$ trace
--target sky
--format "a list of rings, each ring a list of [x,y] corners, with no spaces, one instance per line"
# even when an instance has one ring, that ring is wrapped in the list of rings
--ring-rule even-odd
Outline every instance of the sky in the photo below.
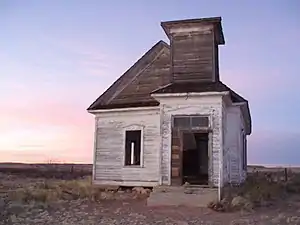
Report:
[[[53,0],[36,1],[32,0],[0,0],[0,161],[4,162],[65,162],[92,163],[94,120],[93,115],[87,113],[86,108],[139,58],[160,39],[169,42],[159,23],[164,21],[215,16],[221,16],[226,45],[220,47],[220,77],[223,82],[249,100],[253,124],[253,133],[249,136],[248,159],[250,164],[278,165],[300,165],[300,91],[299,87],[300,77],[300,60],[298,42],[300,38],[300,2],[296,0],[233,1],[197,0],[153,0],[149,1],[143,0],[120,1],[67,0],[63,1]]]

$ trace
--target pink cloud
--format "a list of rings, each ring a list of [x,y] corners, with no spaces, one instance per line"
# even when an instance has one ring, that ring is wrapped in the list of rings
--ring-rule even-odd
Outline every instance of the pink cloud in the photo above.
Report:
[[[17,104],[6,102],[6,110],[1,110],[0,115],[0,131],[3,135],[0,138],[0,145],[1,161],[27,161],[46,160],[50,158],[57,158],[68,162],[86,160],[90,161],[93,149],[93,143],[94,121],[93,116],[87,113],[86,106],[81,103],[68,102],[68,100],[64,100],[56,101],[36,98],[34,101],[32,98],[30,102]]]
[[[92,163],[92,154],[84,152],[76,152],[76,154],[70,154],[69,152],[65,153],[64,152],[60,153],[53,153],[49,150],[45,152],[35,151],[26,152],[12,151],[1,151],[1,162],[13,162],[34,163],[48,163],[49,161],[53,161],[59,163]]]
[[[92,116],[87,113],[86,109],[88,105],[81,102],[80,101],[76,102],[76,99],[66,99],[62,97],[61,99],[50,98],[46,96],[40,96],[36,95],[31,98],[26,97],[26,100],[20,100],[16,102],[15,99],[10,99],[6,102],[2,103],[5,105],[0,107],[6,110],[1,110],[1,121],[5,122],[5,120],[10,119],[15,119],[21,122],[28,123],[32,125],[45,124],[50,124],[56,126],[66,125],[73,126],[89,126],[92,119]]]

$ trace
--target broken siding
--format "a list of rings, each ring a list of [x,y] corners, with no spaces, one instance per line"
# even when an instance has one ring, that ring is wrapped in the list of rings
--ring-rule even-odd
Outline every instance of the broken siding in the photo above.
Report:
[[[210,115],[212,119],[212,153],[211,155],[212,165],[209,170],[210,176],[209,182],[216,186],[218,185],[219,178],[219,174],[220,152],[222,149],[222,99],[220,96],[214,97],[210,97],[205,96],[201,97],[192,97],[188,98],[184,97],[171,99],[163,101],[161,101],[161,108],[162,116],[161,114],[162,132],[162,155],[161,162],[162,184],[170,184],[171,180],[171,136],[171,132],[172,116],[177,115],[192,115],[199,114]]]
[[[159,108],[156,109],[139,111],[115,112],[101,114],[97,115],[97,135],[95,157],[95,178],[94,182],[97,184],[124,185],[137,186],[158,185],[159,181],[159,160],[160,138],[160,131]],[[125,150],[125,131],[136,128],[141,128],[143,135],[142,140],[143,150],[142,167],[138,166],[124,166]]]

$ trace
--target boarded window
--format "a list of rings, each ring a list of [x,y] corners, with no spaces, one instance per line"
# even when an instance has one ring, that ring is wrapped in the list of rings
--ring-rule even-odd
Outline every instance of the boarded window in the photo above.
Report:
[[[125,154],[125,165],[141,165],[141,130],[134,130],[130,131],[126,131]]]
[[[209,117],[207,116],[178,116],[174,117],[173,127],[176,128],[188,129],[197,128],[208,128],[209,126]]]
[[[209,121],[208,117],[200,116],[193,116],[195,117],[191,117],[191,123],[192,127],[208,127],[209,125]]]
[[[174,127],[179,128],[189,128],[190,126],[190,121],[189,117],[178,117],[174,118]]]

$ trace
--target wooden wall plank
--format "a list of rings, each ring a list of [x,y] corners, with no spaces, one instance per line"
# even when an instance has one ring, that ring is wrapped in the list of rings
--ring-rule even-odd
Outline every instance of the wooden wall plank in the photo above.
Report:
[[[160,54],[155,61],[151,64],[125,88],[109,103],[112,104],[121,104],[129,102],[137,102],[155,100],[149,95],[152,91],[169,83],[171,78],[170,71],[170,54],[169,49],[165,48]]]
[[[162,158],[161,160],[163,184],[181,184],[181,179],[179,179],[176,172],[172,174],[172,169],[177,171],[178,165],[178,156],[180,159],[180,155],[171,153],[178,151],[178,147],[173,148],[173,143],[177,143],[176,139],[172,140],[172,126],[171,128],[172,120],[172,116],[181,115],[196,115],[194,114],[210,115],[212,119],[212,132],[209,137],[209,146],[210,144],[209,151],[210,151],[209,155],[211,162],[209,165],[209,183],[214,186],[218,186],[219,176],[220,154],[223,150],[222,135],[222,96],[216,97],[206,97],[198,98],[197,101],[194,99],[185,99],[183,104],[180,100],[172,100],[170,99],[163,102],[162,115]],[[169,149],[172,148],[172,151]]]
[[[160,120],[159,109],[142,112],[144,113],[136,112],[120,112],[116,114],[111,113],[105,116],[98,115],[97,133],[95,161],[96,162],[95,169],[95,183],[109,183],[109,181],[119,181],[120,185],[125,183],[129,184],[142,185],[151,182],[155,185],[158,185],[160,177],[159,170],[160,136]],[[143,127],[143,167],[135,166],[124,166],[125,142],[125,132],[127,128],[134,125]]]
[[[201,34],[191,34],[176,36],[176,35],[172,37],[171,47],[172,63],[172,74],[174,82],[205,81],[215,81],[215,68],[214,68],[216,57],[214,52],[216,51],[214,40],[214,35],[212,31],[211,33]]]

